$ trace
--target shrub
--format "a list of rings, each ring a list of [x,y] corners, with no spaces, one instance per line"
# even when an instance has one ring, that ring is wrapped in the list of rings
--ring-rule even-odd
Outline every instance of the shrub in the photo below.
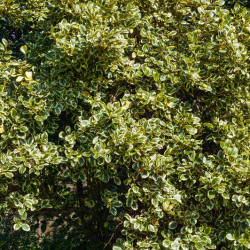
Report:
[[[223,0],[171,0],[83,1],[60,0],[40,1],[8,1],[0,3],[0,26],[2,30],[0,48],[0,213],[3,218],[12,218],[14,230],[29,231],[37,215],[57,218],[56,226],[64,229],[65,239],[74,232],[83,249],[102,249],[106,248],[121,249],[239,249],[250,248],[249,235],[249,85],[249,10],[243,6],[245,2],[224,4]]]

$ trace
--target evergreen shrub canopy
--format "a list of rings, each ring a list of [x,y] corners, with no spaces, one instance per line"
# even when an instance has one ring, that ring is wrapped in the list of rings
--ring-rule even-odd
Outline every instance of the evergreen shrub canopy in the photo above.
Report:
[[[11,218],[13,230],[34,230],[36,216],[57,217],[57,226],[72,238],[84,249],[112,249],[250,249],[249,232],[250,137],[249,76],[250,14],[243,1],[229,1],[225,4],[223,0],[95,0],[91,1],[55,0],[38,1],[32,0],[5,0],[0,2],[0,211],[2,219]]]

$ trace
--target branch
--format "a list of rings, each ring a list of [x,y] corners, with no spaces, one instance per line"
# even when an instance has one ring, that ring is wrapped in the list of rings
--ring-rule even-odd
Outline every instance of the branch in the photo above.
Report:
[[[82,223],[84,223],[84,202],[83,187],[82,182],[79,178],[77,181],[77,193],[79,202],[80,208],[81,213],[80,216]]]
[[[29,215],[38,214],[46,214],[53,215],[53,216],[62,214],[66,213],[70,214],[70,213],[82,211],[82,208],[76,207],[77,208],[73,208],[59,209],[49,208],[33,211],[27,211]]]
[[[114,230],[114,231],[109,240],[104,246],[104,249],[110,244],[112,240],[115,235],[116,231],[118,228],[123,222],[122,220],[120,223],[118,223]]]

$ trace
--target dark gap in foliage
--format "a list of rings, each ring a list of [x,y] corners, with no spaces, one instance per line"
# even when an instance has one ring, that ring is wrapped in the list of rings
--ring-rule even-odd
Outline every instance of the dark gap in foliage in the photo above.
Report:
[[[166,147],[165,145],[162,149],[158,150],[158,154],[164,155],[166,148]]]
[[[153,111],[151,111],[145,110],[145,113],[142,115],[140,115],[140,119],[146,118],[146,120],[148,120],[152,118],[155,112]]]
[[[202,136],[201,140],[202,138],[202,151],[205,155],[205,153],[212,154],[212,155],[214,154],[218,154],[216,153],[220,150],[220,146],[217,144],[211,139],[208,140],[207,138],[210,137],[210,133],[208,132],[203,132]]]

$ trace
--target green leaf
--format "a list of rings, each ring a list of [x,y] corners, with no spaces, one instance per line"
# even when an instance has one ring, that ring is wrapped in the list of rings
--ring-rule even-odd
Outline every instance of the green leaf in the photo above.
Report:
[[[177,202],[181,203],[181,195],[179,194],[175,194],[177,195],[173,195],[175,196],[171,199],[173,203],[179,203]]]
[[[27,132],[28,130],[29,129],[25,126],[23,126],[19,128],[19,131],[23,133]]]
[[[231,155],[235,157],[238,155],[238,148],[234,147],[231,152]]]
[[[198,37],[196,33],[192,32],[194,33],[187,33],[187,35],[188,39],[192,42],[195,42],[196,41]]]
[[[110,155],[106,155],[105,157],[105,161],[108,163],[110,163],[112,159]]]
[[[227,234],[226,236],[226,240],[227,239],[231,241],[235,240],[232,234]]]
[[[153,74],[155,75],[153,77],[155,81],[159,81],[160,77],[159,73],[157,72]]]
[[[19,169],[19,173],[22,174],[26,171],[26,168],[23,164]]]
[[[239,10],[241,9],[241,7],[239,3],[235,3],[234,8],[234,9],[236,13],[240,11]]]
[[[34,203],[30,200],[26,200],[25,203],[25,204],[28,208],[32,208],[33,204]]]
[[[169,248],[171,244],[171,241],[167,239],[163,240],[162,244],[165,248]]]
[[[152,232],[157,232],[157,227],[150,224],[149,226],[148,224],[148,230]]]
[[[120,178],[116,177],[115,176],[114,181],[116,185],[121,185],[121,182]]]
[[[23,54],[26,54],[27,52],[27,46],[25,45],[20,48],[20,49]]]
[[[62,110],[61,109],[59,106],[55,108],[55,113],[58,115],[60,115]]]
[[[193,135],[197,133],[197,129],[189,125],[187,125],[186,128],[188,133],[192,135]]]
[[[22,223],[21,226],[24,231],[30,231],[30,226],[28,224]]]
[[[120,201],[115,201],[112,205],[115,207],[120,207],[124,204]]]
[[[178,224],[176,221],[171,221],[173,222],[170,222],[168,226],[170,230],[171,228],[172,230],[176,228]]]
[[[137,71],[133,74],[133,77],[143,77],[143,73],[139,70]]]
[[[90,208],[96,207],[95,206],[95,202],[92,200],[87,198],[86,197],[84,201],[86,206]]]
[[[180,246],[180,243],[177,241],[175,241],[171,243],[171,249],[175,250],[179,250]]]
[[[13,228],[15,229],[13,230],[18,230],[21,226],[21,224],[19,223],[15,224],[14,224]]]
[[[78,163],[81,167],[84,166],[85,161],[84,158],[81,157],[78,159]],[[86,179],[86,176],[85,177]]]
[[[160,78],[161,79],[159,80],[164,82],[167,78],[167,76],[163,74],[161,74]]]
[[[243,222],[240,224],[240,228],[242,232],[245,232],[249,226],[247,222],[243,221],[245,222]]]
[[[150,76],[152,74],[152,70],[146,65],[148,64],[143,64],[142,67],[143,72],[146,76]]]
[[[205,236],[206,235],[209,235],[211,232],[211,227],[206,227],[204,231]]]
[[[113,248],[111,249],[116,250],[122,250],[122,248],[118,246],[113,246]]]
[[[218,234],[218,238],[221,242],[222,241],[226,238],[226,232],[223,231]]]
[[[79,27],[81,33],[84,34],[85,34],[86,30],[86,27],[84,25],[80,24]]]
[[[117,215],[117,211],[115,207],[111,207],[110,210],[109,210],[112,215],[115,216]]]
[[[11,117],[16,120],[17,120],[18,116],[18,115],[17,111],[13,108],[12,107],[11,113]]]
[[[198,250],[200,250],[205,249],[202,242],[198,242],[196,243],[195,244],[195,248]]]
[[[244,239],[240,239],[239,242],[243,244],[247,249],[250,249],[250,242],[249,241]]]
[[[212,180],[212,185],[217,185],[221,183],[221,178],[219,177],[214,177]]]
[[[31,71],[27,71],[25,72],[26,78],[26,79],[30,81],[31,79],[32,81],[32,75],[33,75]]]
[[[219,150],[217,154],[218,158],[221,160],[223,160],[225,155],[223,151],[221,150]]]
[[[12,172],[5,172],[5,176],[8,178],[12,178],[14,176]]]
[[[210,199],[214,199],[215,197],[215,193],[216,195],[215,191],[211,190],[209,190],[208,193],[208,198]]]
[[[217,0],[217,5],[219,6],[223,6],[225,3],[225,1],[223,0]]]
[[[212,129],[213,127],[214,126],[210,123],[204,123],[203,125],[207,127]]]
[[[80,176],[80,180],[83,182],[81,183],[85,183],[87,179],[87,178],[85,174],[81,174]]]
[[[230,197],[228,193],[224,192],[225,193],[222,193],[223,198],[226,199],[230,199]]]
[[[131,207],[133,203],[133,197],[132,196],[128,196],[127,200],[126,201],[126,205],[127,207]]]
[[[23,215],[25,212],[25,208],[24,207],[20,209],[18,209],[18,213],[21,215]]]
[[[133,186],[132,189],[135,194],[140,194],[140,190],[138,186]]]
[[[153,198],[155,199],[151,199],[151,203],[156,207],[158,207],[159,203],[157,199]]]
[[[206,202],[206,205],[207,209],[212,210],[214,206],[214,203],[210,200]]]
[[[131,206],[132,209],[136,211],[138,209],[138,205],[136,201],[134,201]]]
[[[110,177],[109,174],[105,173],[102,175],[102,181],[106,183],[109,182]]]
[[[2,44],[3,43],[5,47],[7,47],[8,43],[6,39],[4,37],[2,40]]]
[[[5,49],[4,45],[1,43],[0,44],[0,50],[4,51]]]

